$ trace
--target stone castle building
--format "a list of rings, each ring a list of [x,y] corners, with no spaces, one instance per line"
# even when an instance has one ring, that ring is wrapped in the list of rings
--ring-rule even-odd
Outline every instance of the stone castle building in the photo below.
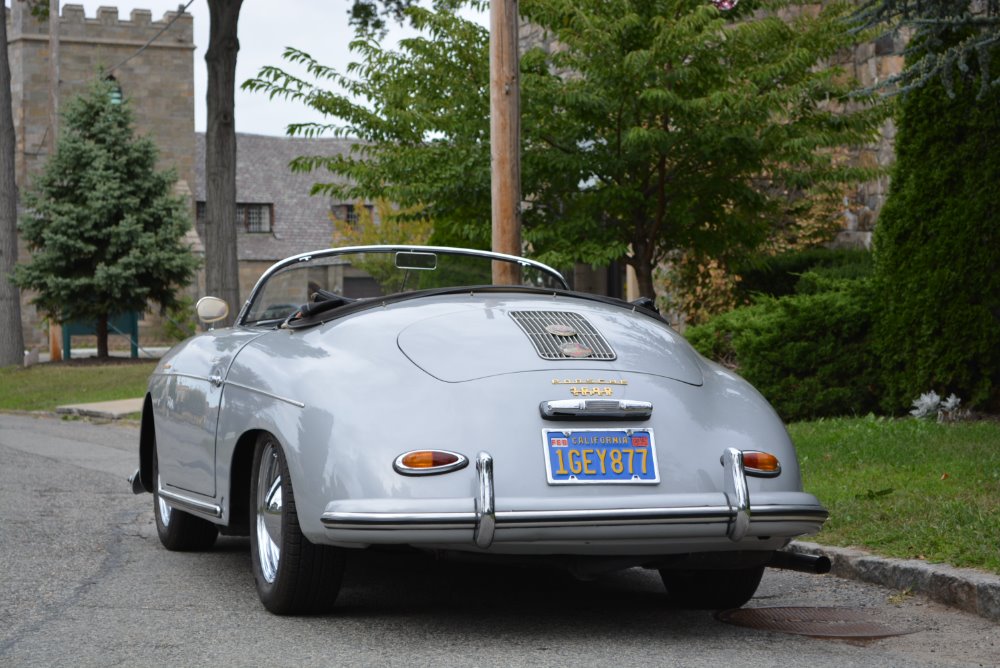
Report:
[[[58,67],[58,99],[61,104],[84,91],[95,78],[112,76],[133,109],[136,133],[153,138],[159,149],[159,168],[173,168],[178,175],[177,192],[189,196],[194,190],[195,168],[193,20],[190,14],[167,13],[155,22],[149,10],[133,10],[127,19],[120,17],[116,8],[99,7],[96,18],[86,18],[83,5],[63,5],[59,20]],[[13,1],[7,13],[7,24],[16,146],[16,181],[21,192],[43,167],[54,146],[50,109],[50,63],[49,22],[35,20],[25,2]],[[48,339],[28,295],[22,295],[22,314],[26,347],[39,348]]]

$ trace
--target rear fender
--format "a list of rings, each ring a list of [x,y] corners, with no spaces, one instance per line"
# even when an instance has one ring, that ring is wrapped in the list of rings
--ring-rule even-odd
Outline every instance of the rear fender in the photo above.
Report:
[[[141,420],[139,450],[139,473],[138,480],[142,490],[150,493],[154,492],[153,469],[153,459],[155,447],[155,432],[151,396],[147,394],[144,401]]]

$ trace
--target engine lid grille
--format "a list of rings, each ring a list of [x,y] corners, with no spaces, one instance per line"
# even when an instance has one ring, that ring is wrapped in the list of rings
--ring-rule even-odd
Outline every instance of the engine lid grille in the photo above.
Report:
[[[529,339],[540,357],[549,360],[568,360],[577,359],[600,360],[616,360],[616,354],[604,337],[582,316],[574,312],[556,311],[511,311],[510,316]]]

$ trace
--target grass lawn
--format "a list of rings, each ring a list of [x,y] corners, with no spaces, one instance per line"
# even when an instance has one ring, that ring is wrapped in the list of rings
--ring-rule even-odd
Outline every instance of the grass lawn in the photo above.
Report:
[[[141,397],[145,395],[147,381],[156,364],[156,360],[149,361],[96,364],[89,360],[78,362],[38,364],[24,369],[14,367],[0,368],[0,410],[53,411],[58,405],[95,402]]]
[[[984,421],[943,424],[912,419],[867,418],[823,420],[789,425],[789,430],[798,449],[805,490],[815,494],[832,514],[822,532],[810,540],[837,546],[858,546],[886,556],[921,559],[1000,572],[1000,421]]]

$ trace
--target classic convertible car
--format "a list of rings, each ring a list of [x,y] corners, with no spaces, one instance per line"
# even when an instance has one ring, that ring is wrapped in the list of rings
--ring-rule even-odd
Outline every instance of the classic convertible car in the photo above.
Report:
[[[700,357],[657,313],[648,300],[636,303],[570,291],[560,273],[535,261],[493,253],[440,247],[374,246],[322,250],[291,257],[274,265],[261,277],[231,328],[209,330],[171,349],[152,373],[142,415],[138,470],[131,480],[134,492],[152,492],[158,537],[169,550],[207,549],[222,534],[249,535],[256,588],[266,609],[281,614],[324,611],[335,603],[348,550],[401,545],[448,555],[501,557],[564,566],[586,576],[636,566],[659,569],[669,598],[678,605],[717,608],[740,606],[752,597],[767,565],[823,572],[830,562],[781,550],[794,537],[819,531],[828,513],[802,486],[794,448],[780,419],[761,395],[735,374]],[[492,285],[493,264],[515,266],[521,285]],[[197,309],[206,322],[226,317],[224,302],[206,297]]]

